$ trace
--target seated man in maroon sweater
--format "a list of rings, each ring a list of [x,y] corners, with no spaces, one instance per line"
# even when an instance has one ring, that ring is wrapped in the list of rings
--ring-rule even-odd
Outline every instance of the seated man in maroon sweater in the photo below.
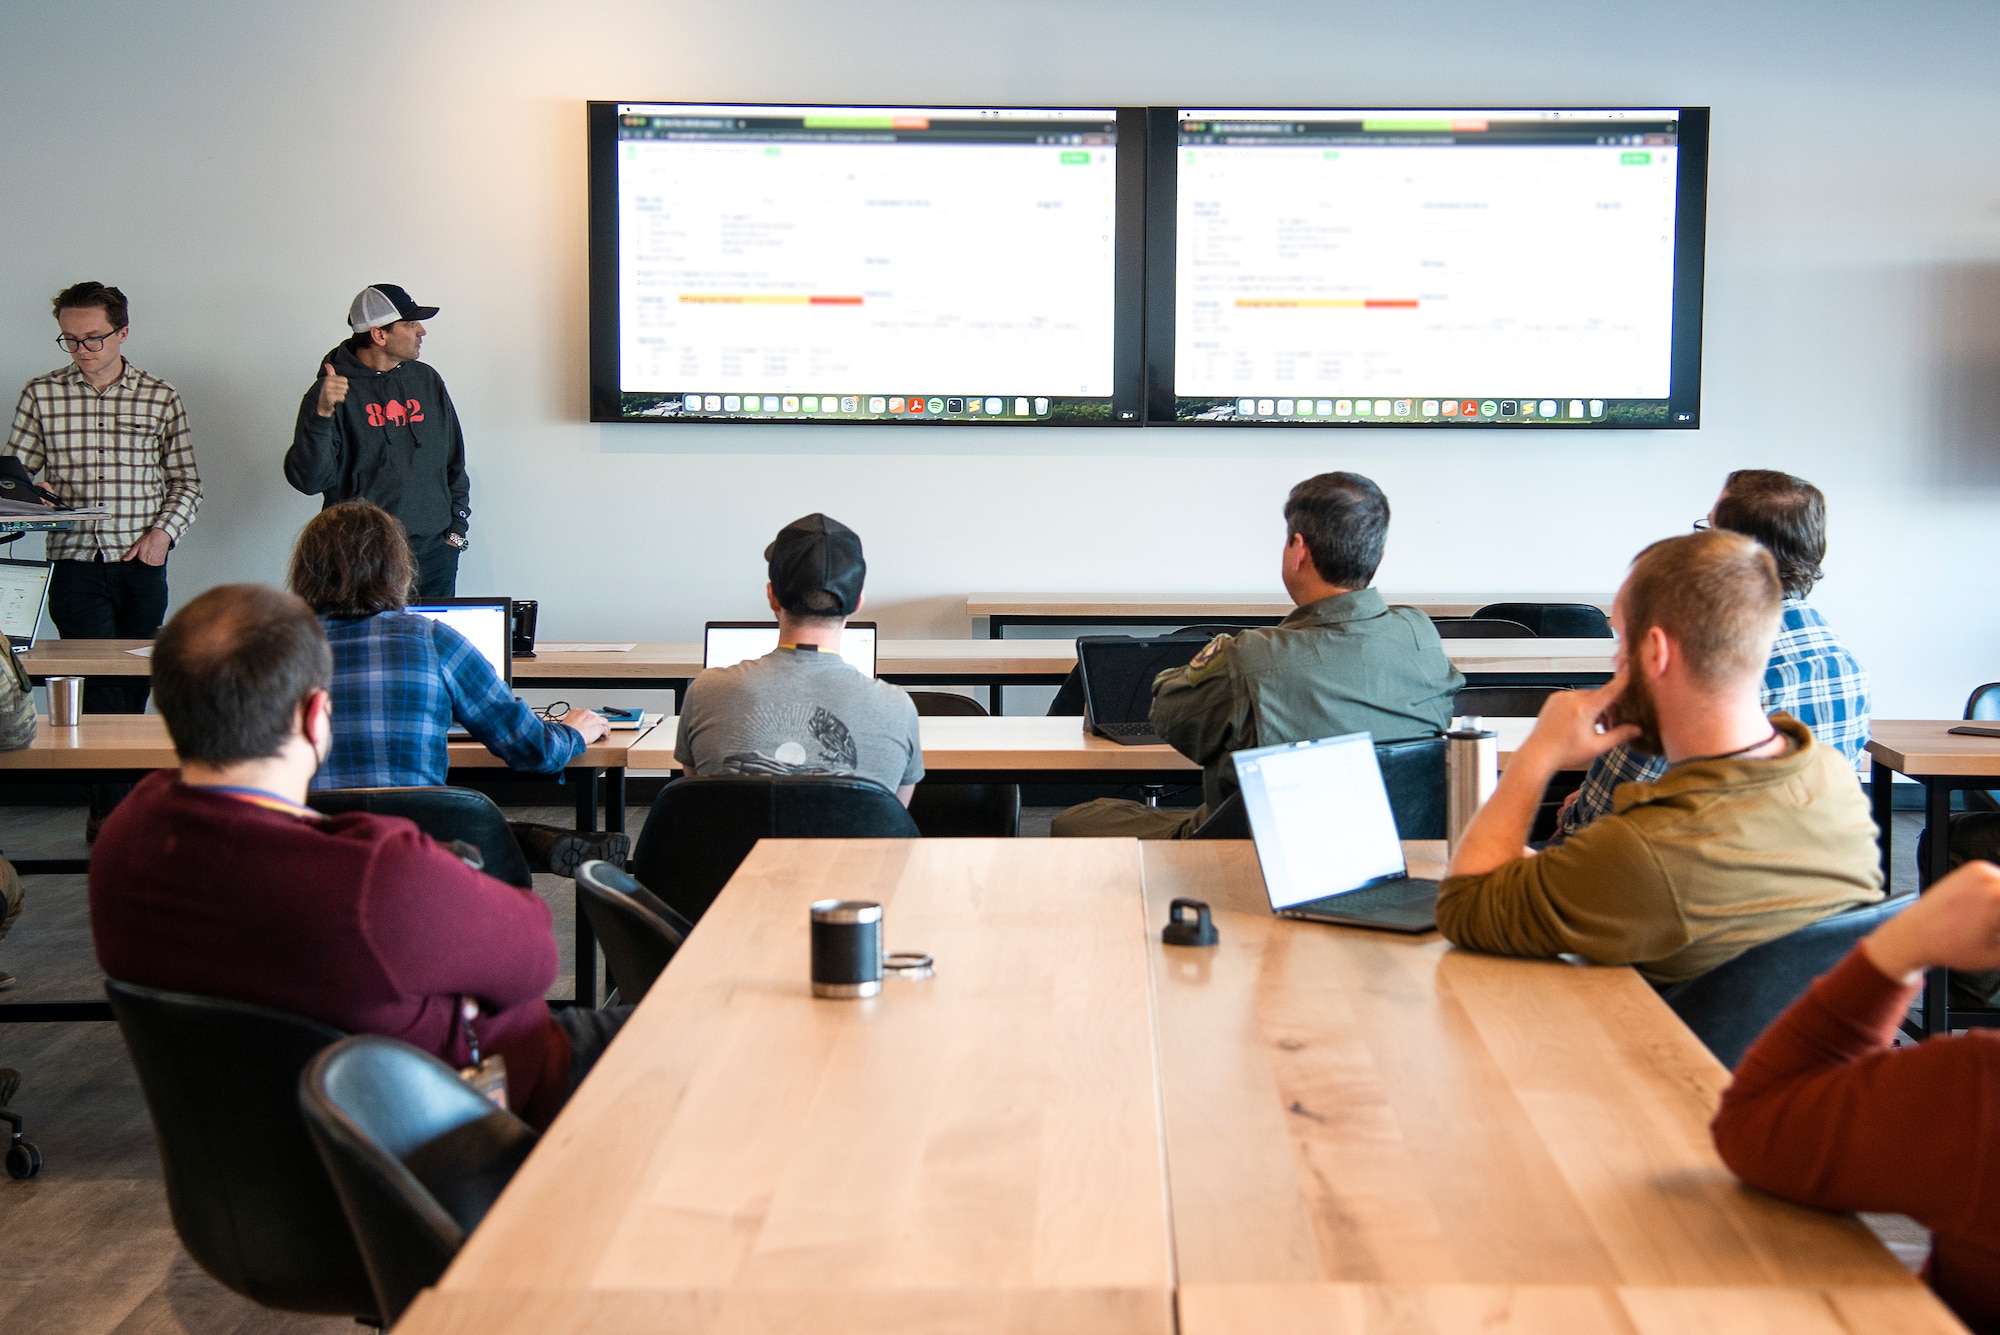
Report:
[[[323,818],[304,805],[308,784],[331,745],[330,652],[324,631],[304,601],[260,584],[213,588],[188,604],[162,629],[154,649],[152,687],[183,769],[152,773],[106,821],[91,860],[88,894],[99,965],[115,980],[260,1004],[345,1029],[400,1038],[457,1066],[470,1063],[473,1047],[504,1059],[508,1106],[538,1127],[546,1127],[623,1020],[624,1011],[550,1010],[542,998],[559,968],[549,909],[537,895],[485,876],[404,819],[362,814]]]
[[[1745,1180],[1772,1193],[1828,1210],[1903,1213],[1932,1230],[1934,1244],[1924,1275],[1939,1297],[1976,1333],[2000,1335],[2000,1162],[1993,1150],[2000,1123],[2000,1032],[1984,1028],[1899,1049],[1891,1045],[1928,968],[2000,969],[2000,868],[1981,860],[1963,865],[1877,929],[1778,1018],[1743,1058],[1712,1127],[1721,1158]]]

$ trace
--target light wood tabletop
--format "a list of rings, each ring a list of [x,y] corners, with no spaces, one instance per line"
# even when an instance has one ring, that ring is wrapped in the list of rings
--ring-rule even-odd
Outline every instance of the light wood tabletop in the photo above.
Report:
[[[1059,680],[1075,666],[1074,640],[973,640],[923,639],[879,641],[877,673],[891,680],[930,678],[940,682],[1020,679]],[[695,642],[642,642],[625,651],[545,653],[514,660],[513,674],[516,685],[532,685],[539,681],[586,681],[612,687],[622,681],[689,680],[702,670],[702,645]],[[1529,639],[1444,641],[1448,658],[1466,673],[1609,673],[1613,641],[1533,638]],[[31,675],[141,676],[150,674],[150,659],[127,651],[148,646],[150,641],[50,640],[22,654],[22,662]]]
[[[1270,913],[1252,848],[1244,842],[1142,844],[1149,923],[1164,923],[1173,896],[1201,897],[1213,906],[1221,943],[1214,950],[1156,947],[1153,968],[1182,1335],[1270,1331],[1953,1330],[1935,1301],[1857,1220],[1789,1205],[1742,1187],[1718,1160],[1706,1127],[1729,1075],[1632,970],[1504,959],[1451,949],[1433,933],[1418,937],[1278,919]],[[1411,845],[1412,872],[1438,875],[1442,844]]]
[[[38,716],[35,740],[26,748],[0,752],[0,770],[34,771],[72,769],[153,769],[177,767],[178,761],[163,718],[156,714],[85,714],[77,728],[54,728],[47,715]],[[617,732],[590,746],[567,766],[571,768],[616,768],[626,765],[626,754],[645,732]],[[503,761],[478,742],[456,740],[447,746],[452,768],[507,768]]]
[[[1038,618],[1071,617],[1082,623],[1093,617],[1163,617],[1180,618],[1282,617],[1295,609],[1291,600],[1270,595],[1233,595],[1209,593],[1175,593],[1033,592],[1029,593],[977,593],[967,596],[966,610],[968,617]],[[1389,604],[1413,606],[1432,616],[1470,616],[1484,606],[1502,602],[1583,603],[1610,613],[1611,594],[1480,594],[1457,592],[1416,593],[1383,591]]]
[[[755,848],[440,1283],[396,1329],[409,1332],[571,1330],[1172,1331],[1171,1268],[1138,847],[1132,841],[950,840],[763,841]],[[809,990],[808,904],[826,897],[882,902],[887,948],[933,952],[934,979],[886,982],[882,996],[864,1001],[816,1000]]]
[[[1867,752],[1899,773],[1912,777],[1941,776],[2000,776],[2000,739],[1950,734],[1948,730],[1968,721],[1962,720],[1893,720],[1875,719],[1870,721]]]
[[[1094,773],[1184,771],[1198,774],[1201,767],[1167,745],[1123,745],[1084,730],[1082,718],[1066,716],[934,716],[919,719],[926,773],[1022,771],[1026,772],[1073,771]],[[679,770],[674,754],[679,719],[667,718],[629,751],[628,765],[639,772]],[[1483,724],[1498,734],[1502,768],[1532,728],[1532,718],[1487,718]]]

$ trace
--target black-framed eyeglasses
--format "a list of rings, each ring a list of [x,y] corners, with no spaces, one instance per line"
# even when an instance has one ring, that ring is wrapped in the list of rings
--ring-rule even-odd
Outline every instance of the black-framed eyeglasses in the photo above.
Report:
[[[560,722],[571,710],[571,704],[566,701],[556,701],[536,711],[543,719],[553,722]]]
[[[78,337],[67,335],[59,335],[55,340],[64,351],[72,353],[82,349],[94,352],[101,350],[109,339],[115,336],[116,330],[104,335],[87,337]]]
[[[1705,517],[1696,521],[1692,525],[1693,531],[1700,532],[1712,530],[1712,522],[1709,518]]]

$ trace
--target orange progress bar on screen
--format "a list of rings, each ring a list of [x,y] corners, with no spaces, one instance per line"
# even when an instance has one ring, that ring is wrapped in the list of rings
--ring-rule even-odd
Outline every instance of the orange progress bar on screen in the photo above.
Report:
[[[1404,309],[1416,309],[1420,305],[1417,299],[1262,299],[1240,298],[1233,303],[1239,308]]]
[[[862,296],[828,295],[693,294],[681,294],[678,299],[681,303],[700,304],[761,304],[858,306],[863,304]]]

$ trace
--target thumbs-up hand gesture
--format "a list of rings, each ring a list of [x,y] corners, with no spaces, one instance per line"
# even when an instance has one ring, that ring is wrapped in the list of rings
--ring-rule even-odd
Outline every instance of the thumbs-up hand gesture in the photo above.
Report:
[[[349,380],[335,371],[330,362],[324,364],[324,376],[321,382],[316,414],[323,418],[332,416],[336,408],[347,396],[349,389]]]

